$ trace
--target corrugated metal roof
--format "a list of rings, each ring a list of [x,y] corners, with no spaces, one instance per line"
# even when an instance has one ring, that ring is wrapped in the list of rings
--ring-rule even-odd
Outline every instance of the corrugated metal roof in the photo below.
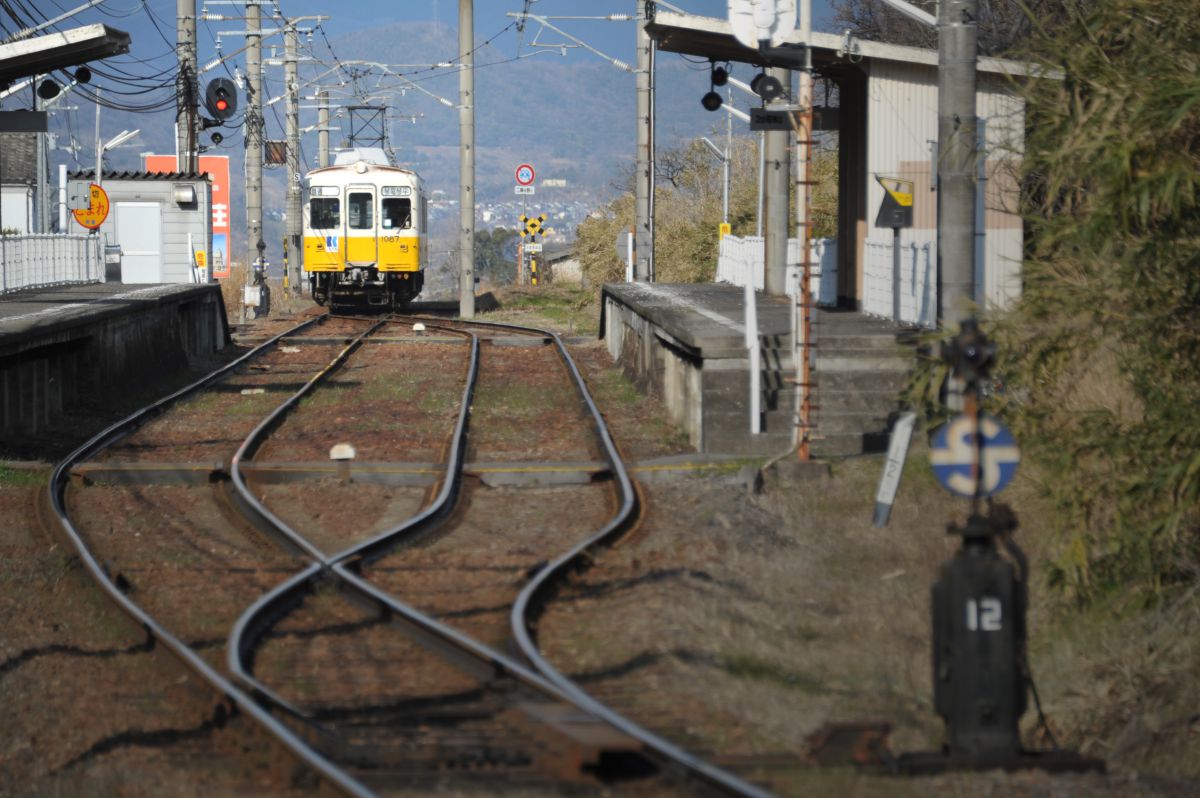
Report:
[[[727,19],[674,12],[659,9],[647,27],[662,50],[703,55],[714,58],[749,63],[764,63],[762,55],[741,45],[733,36],[732,27]],[[937,67],[938,50],[875,42],[837,34],[812,31],[811,36],[814,64],[819,67],[840,63],[854,64],[866,59],[877,59]],[[1059,77],[1054,74],[1048,74],[1032,64],[998,58],[980,57],[976,63],[979,72],[1009,75],[1037,75],[1047,77]],[[801,45],[799,31],[784,36],[785,44]]]
[[[174,172],[118,171],[104,170],[103,175],[103,180],[130,180],[153,181],[179,181],[204,179],[211,180],[211,176],[206,172],[190,172],[186,173]],[[93,180],[95,176],[95,169],[74,171],[68,174],[68,178],[74,180]]]

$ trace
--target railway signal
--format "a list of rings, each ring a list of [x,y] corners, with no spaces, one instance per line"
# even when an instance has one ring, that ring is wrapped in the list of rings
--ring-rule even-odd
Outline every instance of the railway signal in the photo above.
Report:
[[[205,93],[205,107],[214,120],[213,125],[222,124],[234,114],[237,108],[237,98],[235,84],[228,78],[213,78],[207,85]],[[205,127],[212,126],[208,124],[209,120],[205,120]]]

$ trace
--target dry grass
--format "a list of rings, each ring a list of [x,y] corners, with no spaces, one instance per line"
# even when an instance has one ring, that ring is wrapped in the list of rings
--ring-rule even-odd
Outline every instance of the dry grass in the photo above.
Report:
[[[585,686],[632,717],[694,748],[733,757],[804,752],[807,735],[827,721],[888,721],[894,751],[934,750],[942,740],[942,722],[932,708],[930,585],[960,543],[944,531],[948,522],[964,520],[966,502],[950,497],[932,480],[923,444],[911,456],[889,527],[872,527],[873,499],[883,461],[872,457],[835,462],[831,478],[807,480],[782,475],[759,497],[748,496],[731,483],[701,480],[645,485],[648,513],[642,531],[612,551],[575,588],[575,596],[540,624],[546,653],[577,675],[594,674]],[[1016,537],[1032,560],[1031,663],[1050,722],[1062,743],[1107,759],[1112,776],[962,775],[912,781],[863,776],[840,770],[771,770],[772,789],[781,795],[1188,795],[1200,761],[1200,672],[1200,598],[1192,591],[1164,609],[1082,612],[1062,604],[1045,584],[1046,510],[1031,477],[1020,478],[1007,494],[1023,524]],[[1043,746],[1032,705],[1021,725],[1026,746]],[[597,674],[629,672],[635,684],[669,694],[636,691]]]

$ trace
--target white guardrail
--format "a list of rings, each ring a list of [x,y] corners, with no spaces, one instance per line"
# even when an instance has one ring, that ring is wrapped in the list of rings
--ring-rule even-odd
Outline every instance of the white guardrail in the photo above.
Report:
[[[100,237],[83,235],[18,235],[14,236],[0,236],[0,295],[26,289],[68,284],[104,283],[105,273]]]
[[[720,242],[718,265],[715,281],[744,286],[749,278],[757,290],[764,290],[764,238],[755,236],[741,237],[726,235]],[[812,266],[810,289],[818,304],[833,305],[837,304],[837,243],[835,239],[815,239],[810,242],[810,262]],[[794,295],[798,281],[795,275],[799,268],[799,246],[796,238],[789,238],[788,244],[786,286],[789,297]]]

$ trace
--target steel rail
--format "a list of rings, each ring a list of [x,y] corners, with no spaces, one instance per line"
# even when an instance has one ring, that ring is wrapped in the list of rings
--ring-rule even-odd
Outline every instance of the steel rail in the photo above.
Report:
[[[603,720],[702,781],[727,793],[756,798],[771,798],[771,793],[699,758],[673,743],[640,726],[597,700],[555,668],[539,651],[534,631],[543,606],[573,571],[589,566],[595,551],[616,541],[636,516],[638,500],[630,477],[601,412],[594,401],[583,377],[559,335],[555,332],[505,323],[471,321],[472,325],[539,333],[551,340],[572,376],[580,396],[592,417],[611,473],[618,486],[620,506],[610,521],[598,532],[548,563],[534,575],[520,593],[510,613],[511,630],[523,656],[527,658],[537,672],[555,686],[571,703]]]
[[[575,570],[581,570],[591,565],[594,551],[612,544],[625,532],[636,515],[639,502],[631,480],[601,413],[595,403],[582,376],[558,333],[548,332],[573,378],[581,397],[592,416],[610,468],[620,490],[620,507],[611,520],[599,531],[544,566],[521,591],[510,615],[512,632],[523,655],[530,660],[536,670],[550,681],[574,703],[606,721],[710,785],[736,795],[769,798],[770,793],[688,752],[682,748],[642,727],[597,700],[555,668],[541,653],[536,641],[536,623],[547,601]]]
[[[239,711],[244,713],[277,739],[302,762],[313,769],[346,794],[366,798],[373,794],[311,747],[246,693],[126,595],[106,569],[95,557],[68,514],[65,497],[72,467],[109,447],[169,407],[230,374],[239,366],[274,346],[283,338],[324,321],[329,317],[322,315],[275,336],[234,361],[170,395],[143,408],[104,429],[65,457],[55,468],[47,488],[47,494],[53,519],[75,547],[84,566],[112,601],[153,639],[161,643]]]
[[[312,588],[317,580],[333,574],[361,600],[369,603],[420,636],[424,643],[479,677],[505,676],[551,699],[570,703],[631,737],[670,766],[727,794],[768,798],[771,794],[697,757],[636,724],[593,698],[551,666],[541,655],[530,633],[536,618],[531,609],[538,609],[570,571],[586,562],[591,552],[617,538],[628,526],[637,511],[637,497],[620,455],[582,376],[558,334],[544,330],[512,324],[473,321],[460,327],[448,327],[445,319],[429,318],[429,322],[452,332],[479,326],[540,336],[554,344],[592,418],[620,494],[620,507],[612,519],[598,532],[543,568],[519,595],[512,612],[513,634],[536,671],[406,604],[362,578],[355,570],[411,535],[440,520],[457,494],[474,378],[468,380],[442,488],[437,499],[419,515],[364,542],[320,560],[261,597],[238,618],[227,645],[228,667],[234,678],[258,696],[301,721],[310,721],[304,713],[251,674],[253,653],[258,641],[282,614]],[[247,506],[258,506],[260,519],[285,526],[249,492],[243,480],[233,479]],[[478,340],[473,333],[472,373],[477,369]],[[235,458],[232,470],[239,470],[243,458]],[[243,444],[241,451],[253,450]]]
[[[569,701],[557,688],[523,664],[421,612],[364,579],[356,570],[405,539],[432,527],[451,511],[459,493],[466,448],[466,434],[478,371],[479,343],[474,333],[435,322],[443,330],[469,336],[472,343],[468,374],[450,446],[450,454],[439,493],[427,507],[401,524],[335,554],[326,555],[314,549],[316,562],[264,594],[239,617],[230,635],[227,647],[228,667],[235,679],[257,696],[272,703],[299,720],[307,722],[312,719],[252,674],[251,670],[257,642],[285,612],[306,594],[319,579],[334,575],[359,600],[388,614],[426,645],[480,678],[506,677],[543,696],[559,702]],[[303,537],[267,509],[244,482],[235,477],[234,482],[242,494],[241,501],[264,523],[278,525],[286,537]],[[261,445],[261,440],[249,440],[269,428],[265,421],[243,444],[230,469],[239,474],[246,454]]]

